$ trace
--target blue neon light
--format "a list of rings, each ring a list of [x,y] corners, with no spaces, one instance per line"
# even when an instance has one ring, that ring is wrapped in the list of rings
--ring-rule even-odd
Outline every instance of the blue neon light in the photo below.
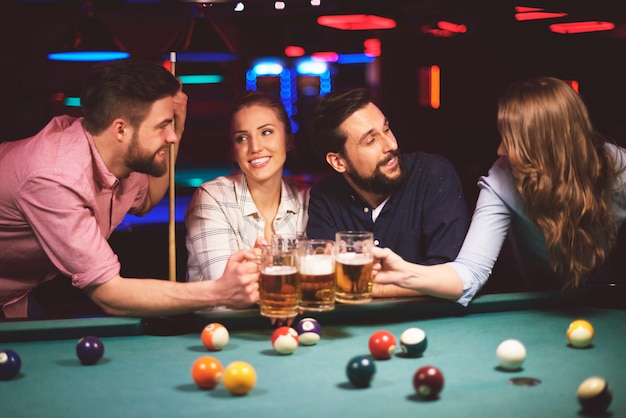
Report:
[[[129,58],[130,56],[129,52],[111,51],[77,51],[75,52],[61,52],[48,54],[48,59],[56,61],[92,62],[110,61]]]
[[[184,85],[211,84],[217,84],[223,82],[223,76],[214,74],[207,74],[203,75],[182,75],[178,76],[178,77]]]
[[[360,53],[354,54],[339,54],[337,62],[339,64],[349,64],[370,63],[375,60],[375,57]]]

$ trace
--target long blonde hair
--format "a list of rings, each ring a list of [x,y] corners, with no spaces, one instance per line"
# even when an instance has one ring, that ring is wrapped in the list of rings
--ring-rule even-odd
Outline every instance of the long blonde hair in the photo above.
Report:
[[[498,130],[508,154],[516,186],[525,204],[525,211],[531,220],[544,234],[551,266],[556,273],[564,277],[564,287],[578,287],[593,268],[603,263],[615,241],[616,229],[610,203],[612,181],[616,176],[615,161],[607,151],[604,140],[594,132],[586,107],[578,93],[563,81],[553,78],[543,77],[522,82],[511,85],[499,102],[498,115]]]

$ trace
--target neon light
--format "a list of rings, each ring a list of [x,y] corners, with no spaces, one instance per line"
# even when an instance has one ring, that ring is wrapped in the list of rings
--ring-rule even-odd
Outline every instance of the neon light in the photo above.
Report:
[[[381,55],[381,44],[379,39],[377,38],[372,38],[365,40],[363,44],[364,46],[364,51],[366,55],[374,57],[377,57]]]
[[[572,89],[578,93],[579,93],[579,85],[578,81],[574,80],[564,80]]]
[[[339,54],[336,62],[339,64],[350,64],[369,63],[374,61],[375,57],[362,53],[364,54]]]
[[[68,107],[80,107],[81,105],[80,101],[80,97],[66,97],[63,101],[64,105]]]
[[[441,97],[440,99],[441,90],[440,81],[441,83],[440,67],[436,65],[433,65],[429,67],[420,67],[418,72],[419,82],[419,104],[424,107],[430,107],[437,110],[441,104]]]
[[[385,29],[395,28],[396,24],[395,20],[374,15],[356,14],[352,14],[350,15],[331,15],[321,16],[317,19],[317,23],[322,26],[326,26],[343,30],[362,30]]]
[[[96,62],[117,60],[129,58],[130,56],[129,52],[111,51],[80,51],[76,52],[61,52],[48,54],[48,59],[56,61],[90,62]]]
[[[606,31],[614,29],[615,25],[614,23],[605,21],[589,21],[585,22],[580,22],[562,23],[549,25],[552,32],[563,34],[568,34],[583,33],[601,31]]]
[[[182,75],[178,76],[182,84],[187,85],[210,84],[217,84],[223,82],[223,76],[214,74],[207,74],[203,75]]]
[[[316,52],[312,54],[311,53],[311,58],[314,60],[325,62],[335,62],[339,59],[339,55],[335,52],[329,51],[327,52]]]
[[[433,109],[438,109],[440,106],[440,66],[433,65],[430,69],[430,104]]]
[[[461,24],[457,24],[445,21],[440,21],[438,22],[438,26],[441,30],[448,31],[454,33],[465,33],[467,32],[467,28],[465,25]]]
[[[291,57],[299,57],[303,56],[305,52],[304,48],[297,46],[291,45],[286,47],[284,52],[286,56]]]
[[[318,76],[328,71],[328,67],[325,62],[313,61],[309,60],[305,60],[298,63],[296,67],[297,73],[301,75],[314,75]]]
[[[280,75],[283,71],[283,67],[280,63],[276,62],[272,62],[268,61],[269,62],[261,62],[255,65],[252,69],[253,73],[257,76],[270,75],[276,76]]]
[[[516,13],[514,18],[518,21],[524,21],[546,19],[550,19],[564,17],[569,14],[562,12],[551,12],[539,11],[537,12],[532,12]]]
[[[520,6],[516,6],[515,9],[516,12],[521,13],[532,12],[537,11],[541,11],[545,9],[541,8],[533,7]]]

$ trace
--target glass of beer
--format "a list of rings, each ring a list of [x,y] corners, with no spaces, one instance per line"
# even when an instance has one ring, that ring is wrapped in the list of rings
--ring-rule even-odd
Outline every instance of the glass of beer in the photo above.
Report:
[[[372,250],[374,246],[373,239],[373,233],[364,231],[341,231],[336,233],[336,242],[335,246],[336,258],[336,285],[335,300],[344,303],[364,303],[372,300],[372,277],[373,257]]]
[[[298,311],[297,291],[298,285],[298,279],[296,263],[296,249],[293,245],[291,240],[273,237],[271,244],[262,248],[260,281],[260,297],[259,302],[261,315],[274,318],[285,318],[297,316]]]
[[[334,241],[330,240],[314,239],[304,240],[298,242],[297,257],[297,263],[299,278],[298,303],[301,309],[312,311],[325,311],[334,309],[335,305],[335,266]]]

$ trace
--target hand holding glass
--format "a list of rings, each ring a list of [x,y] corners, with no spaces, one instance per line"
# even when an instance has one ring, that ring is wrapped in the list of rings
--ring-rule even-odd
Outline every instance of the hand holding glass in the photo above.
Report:
[[[336,296],[335,300],[344,303],[364,303],[372,300],[372,277],[373,257],[372,250],[374,246],[372,232],[358,231],[342,231],[336,233]]]

